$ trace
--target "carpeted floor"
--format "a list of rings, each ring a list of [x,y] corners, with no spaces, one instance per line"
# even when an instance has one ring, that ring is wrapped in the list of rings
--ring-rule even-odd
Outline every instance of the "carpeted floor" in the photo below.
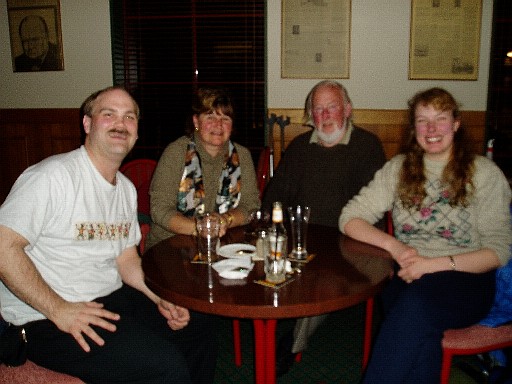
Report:
[[[301,363],[295,363],[288,373],[277,380],[278,384],[358,384],[361,378],[362,341],[363,337],[364,309],[363,304],[331,314],[317,331],[303,357]],[[242,367],[236,367],[233,360],[232,320],[221,318],[219,322],[219,352],[215,380],[215,384],[237,384],[254,383],[253,362],[253,332],[251,320],[241,320],[242,352]],[[473,379],[458,367],[453,367],[450,384],[465,384],[484,383]],[[279,322],[277,333],[278,337],[293,326],[293,322],[289,320]],[[472,358],[465,358],[457,362],[473,365]]]

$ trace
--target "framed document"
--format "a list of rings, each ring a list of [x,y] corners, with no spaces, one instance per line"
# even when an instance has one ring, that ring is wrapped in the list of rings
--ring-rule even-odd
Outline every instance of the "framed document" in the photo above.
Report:
[[[436,79],[459,80],[477,80],[478,72],[481,20],[482,0],[412,0],[409,63],[409,79]]]
[[[62,47],[62,41],[59,0],[7,0],[7,4],[13,71],[18,72],[59,71],[64,69]]]
[[[350,46],[351,0],[282,0],[282,25],[281,48],[281,78],[349,78]]]

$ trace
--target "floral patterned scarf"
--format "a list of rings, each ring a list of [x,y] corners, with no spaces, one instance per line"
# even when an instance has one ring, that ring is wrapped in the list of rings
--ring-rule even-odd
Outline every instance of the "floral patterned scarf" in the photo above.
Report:
[[[201,165],[201,160],[199,154],[196,149],[196,143],[192,140],[188,143],[185,158],[185,165],[179,188],[177,199],[177,210],[188,217],[203,214],[205,213],[204,199],[205,195]],[[241,173],[239,157],[235,147],[230,140],[228,153],[225,155],[224,164],[219,179],[219,188],[217,194],[215,211],[222,214],[232,208],[236,208],[239,204],[241,193]]]

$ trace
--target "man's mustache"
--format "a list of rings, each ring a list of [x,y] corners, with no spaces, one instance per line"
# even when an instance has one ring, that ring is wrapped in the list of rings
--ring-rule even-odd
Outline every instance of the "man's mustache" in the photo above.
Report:
[[[112,133],[125,135],[129,135],[129,132],[126,130],[120,130],[115,128],[110,130],[109,129],[109,133]]]

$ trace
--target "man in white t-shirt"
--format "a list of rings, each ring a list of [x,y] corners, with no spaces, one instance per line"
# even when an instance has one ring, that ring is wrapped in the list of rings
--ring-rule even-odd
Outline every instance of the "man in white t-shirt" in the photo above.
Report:
[[[85,144],[77,150],[48,158],[29,168],[20,176],[0,209],[0,308],[2,317],[7,321],[26,330],[28,358],[41,366],[76,376],[89,383],[212,383],[215,369],[216,336],[209,318],[161,299],[145,285],[141,263],[136,247],[141,237],[137,216],[136,190],[131,182],[118,170],[123,160],[133,147],[137,138],[139,107],[127,91],[119,87],[108,87],[89,96],[82,106]]]

